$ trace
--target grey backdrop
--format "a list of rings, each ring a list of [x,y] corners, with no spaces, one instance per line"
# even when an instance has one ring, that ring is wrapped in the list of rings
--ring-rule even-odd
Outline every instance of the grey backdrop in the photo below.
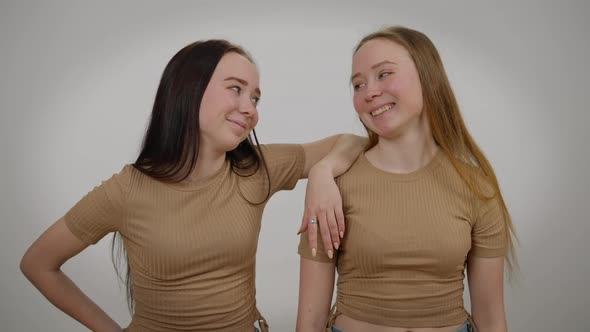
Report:
[[[250,2],[165,2],[129,1],[118,3],[75,1],[16,1],[0,3],[1,212],[2,228],[0,246],[1,267],[0,324],[2,331],[82,331],[82,326],[55,309],[23,278],[18,269],[19,258],[36,237],[93,187],[136,157],[160,76],[166,63],[179,48],[198,39],[225,37],[248,48],[259,65],[263,93],[258,131],[261,142],[305,142],[340,132],[364,133],[353,111],[349,81],[352,48],[363,35],[386,25],[399,24],[425,31],[439,48],[468,126],[495,167],[520,237],[521,279],[505,290],[510,331],[578,331],[590,329],[588,319],[590,267],[588,262],[590,195],[587,103],[590,49],[588,40],[590,5],[585,1],[456,2],[359,1],[355,4],[296,2],[282,4]],[[300,221],[305,184],[302,180],[294,191],[276,194],[266,209],[259,245],[257,267],[258,304],[275,331],[294,331],[298,280],[297,229]],[[66,264],[64,269],[92,299],[123,325],[130,320],[109,259],[109,241],[105,238]]]

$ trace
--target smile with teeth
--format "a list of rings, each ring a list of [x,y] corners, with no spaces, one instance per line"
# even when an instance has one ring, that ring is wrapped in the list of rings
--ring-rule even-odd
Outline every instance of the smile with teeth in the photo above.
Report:
[[[391,109],[395,106],[395,103],[391,103],[393,104],[389,104],[381,106],[380,108],[370,113],[373,117],[375,117]]]

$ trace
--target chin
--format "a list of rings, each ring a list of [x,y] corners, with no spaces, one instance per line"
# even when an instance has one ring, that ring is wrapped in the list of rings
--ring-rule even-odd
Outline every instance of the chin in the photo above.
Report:
[[[228,152],[235,150],[238,147],[239,143],[238,144],[226,145],[224,149],[227,153]]]
[[[227,140],[223,143],[223,149],[227,152],[231,151],[236,149],[243,140],[243,139],[241,140],[238,138],[235,139]]]
[[[372,131],[379,136],[388,139],[392,139],[400,136],[400,132],[399,128],[395,127],[397,128],[390,128],[384,129],[386,128],[381,128],[377,130]]]

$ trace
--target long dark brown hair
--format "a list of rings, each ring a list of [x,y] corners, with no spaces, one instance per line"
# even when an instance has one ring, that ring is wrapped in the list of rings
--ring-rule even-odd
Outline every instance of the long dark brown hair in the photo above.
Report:
[[[228,53],[238,53],[253,63],[252,57],[242,48],[225,40],[208,40],[195,42],[183,48],[174,55],[165,68],[158,87],[149,123],[138,158],[133,165],[137,170],[153,178],[164,182],[177,183],[187,178],[195,168],[199,152],[200,127],[199,118],[200,107],[203,96],[216,67],[223,56]],[[226,157],[229,161],[234,172],[241,176],[250,176],[257,172],[261,163],[266,167],[266,163],[258,142],[254,129],[251,134],[233,150],[226,153]],[[134,310],[134,299],[132,283],[132,276],[121,234],[117,231],[112,238],[111,253],[114,267],[121,282],[125,284],[127,301],[130,312]],[[270,184],[267,195],[262,202],[252,204],[260,204],[270,197]]]

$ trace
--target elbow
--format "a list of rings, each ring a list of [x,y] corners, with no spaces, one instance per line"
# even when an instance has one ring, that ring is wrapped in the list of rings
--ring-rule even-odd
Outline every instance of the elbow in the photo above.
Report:
[[[27,252],[21,259],[19,266],[20,270],[25,277],[30,280],[32,276],[33,270],[32,265],[33,267],[33,265],[29,256]]]
[[[37,256],[32,253],[30,248],[24,255],[21,259],[19,266],[20,270],[25,277],[34,284],[34,280],[38,279],[37,277],[44,269],[45,264],[40,261]]]

